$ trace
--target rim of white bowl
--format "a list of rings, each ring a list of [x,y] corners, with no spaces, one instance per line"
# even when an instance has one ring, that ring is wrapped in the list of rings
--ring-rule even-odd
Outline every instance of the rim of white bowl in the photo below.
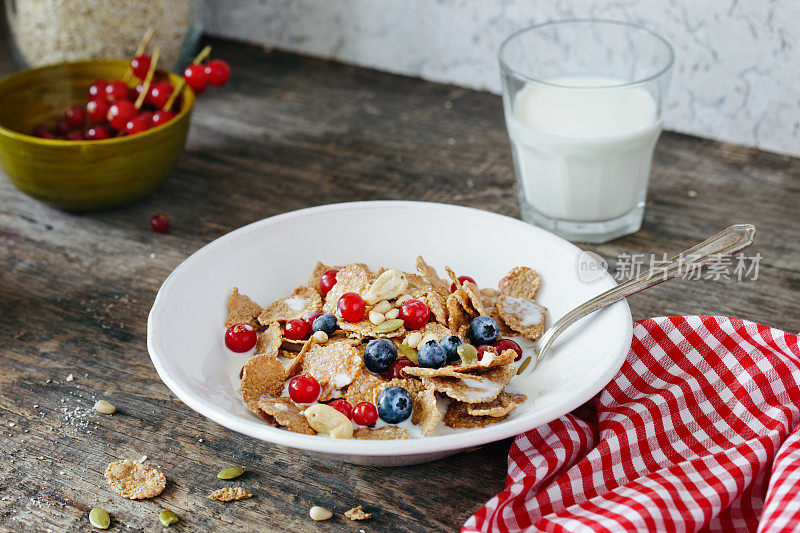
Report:
[[[415,209],[430,209],[452,211],[453,216],[485,217],[495,223],[521,227],[556,245],[573,249],[577,254],[582,251],[577,246],[545,230],[510,217],[469,207],[431,202],[385,200],[339,203],[306,208],[285,213],[257,221],[230,232],[205,245],[182,262],[164,281],[157,294],[148,318],[147,331],[147,347],[152,361],[161,379],[176,396],[193,410],[227,428],[263,441],[303,450],[327,454],[357,456],[412,456],[467,449],[515,436],[540,426],[580,406],[600,391],[620,369],[630,346],[633,325],[629,307],[624,299],[604,311],[619,314],[625,327],[615,354],[615,362],[588,387],[569,401],[550,406],[532,416],[528,415],[490,426],[454,434],[402,440],[340,440],[296,433],[268,425],[258,420],[244,420],[206,399],[192,393],[173,377],[168,368],[168,360],[160,348],[156,324],[165,309],[171,288],[181,276],[221,244],[238,239],[255,231],[293,219],[329,212],[394,208]],[[603,278],[609,289],[617,284],[612,276],[606,272]]]

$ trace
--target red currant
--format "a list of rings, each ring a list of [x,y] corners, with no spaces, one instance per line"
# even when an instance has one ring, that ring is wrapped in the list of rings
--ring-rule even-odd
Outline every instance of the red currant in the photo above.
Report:
[[[331,269],[322,274],[320,278],[319,285],[319,289],[323,296],[327,295],[327,294],[336,283],[336,277],[339,270]]]
[[[338,399],[329,403],[328,405],[339,411],[350,419],[352,419],[353,412],[353,408],[351,404],[346,400],[342,399]]]
[[[145,55],[141,55],[135,57],[130,60],[130,66],[135,76],[143,81],[146,77],[149,69],[151,65],[151,60],[150,56]]]
[[[353,408],[352,421],[359,425],[368,427],[374,425],[378,418],[378,414],[376,406],[374,404],[365,402],[360,402]]]
[[[229,79],[231,70],[229,65],[226,61],[219,59],[214,59],[205,64],[204,71],[209,85],[214,86],[220,86],[226,83]]]
[[[508,339],[501,339],[494,343],[495,348],[497,353],[500,354],[507,350],[512,350],[516,352],[517,356],[515,357],[515,361],[519,361],[522,357],[523,354],[522,349],[519,344],[512,340]]]
[[[232,351],[239,353],[245,352],[251,349],[256,345],[257,339],[257,334],[251,326],[244,324],[235,324],[227,328],[224,338],[226,347]]]
[[[141,111],[137,117],[137,119],[140,119],[144,121],[148,126],[148,127],[152,127],[152,122],[154,114],[152,111]]]
[[[74,130],[67,133],[66,138],[68,140],[76,141],[80,141],[85,140],[84,135],[82,131],[78,129],[79,130]]]
[[[155,107],[159,109],[162,109],[168,100],[174,89],[174,87],[168,82],[162,81],[154,84],[151,88],[148,97],[149,102]]]
[[[61,121],[57,123],[54,129],[54,133],[59,136],[64,136],[68,133],[73,129],[71,125],[65,120],[61,120]]]
[[[109,105],[105,99],[98,98],[88,101],[86,107],[86,111],[90,119],[94,122],[100,123],[105,121],[107,116]]]
[[[289,396],[295,403],[302,404],[308,404],[313,403],[318,399],[321,390],[319,384],[315,378],[311,376],[301,375],[297,375],[291,379],[288,388]]]
[[[202,94],[207,86],[208,82],[204,66],[200,64],[191,64],[185,68],[183,75],[187,85],[193,89],[196,95]]]
[[[302,317],[302,321],[306,324],[307,328],[307,335],[312,333],[313,329],[313,321],[323,313],[317,312],[312,312],[307,314]]]
[[[105,80],[97,80],[90,86],[88,91],[90,100],[97,99],[99,98],[105,100],[106,98],[106,90],[109,83]]]
[[[83,108],[79,106],[74,106],[67,109],[65,113],[65,119],[73,128],[77,128],[83,126],[85,119],[85,112]]]
[[[130,120],[126,123],[125,130],[126,134],[131,135],[137,134],[150,129],[150,121],[144,118],[136,117],[134,119]]]
[[[96,125],[88,128],[86,132],[86,136],[87,140],[102,140],[110,138],[110,134],[107,128],[101,125]]]
[[[467,281],[477,285],[474,279],[468,276],[458,276],[457,280],[462,284]],[[450,291],[451,293],[455,292],[457,288],[455,282],[453,282],[450,287]]]
[[[111,126],[118,130],[123,130],[129,121],[135,117],[138,111],[135,107],[134,104],[126,100],[120,100],[112,104],[109,108],[107,115],[107,119]]]
[[[47,139],[54,139],[56,138],[52,130],[47,124],[41,124],[35,128],[33,132],[34,136]]]
[[[172,119],[175,115],[173,112],[165,110],[159,110],[154,113],[151,120],[152,127],[162,125]]]
[[[392,363],[388,370],[388,375],[387,373],[389,379],[399,379],[408,377],[401,372],[403,368],[408,367],[413,367],[417,366],[414,362],[409,359],[405,358],[399,358]]]
[[[123,80],[113,80],[106,86],[105,93],[107,99],[112,102],[117,101],[127,100],[129,91],[128,85]]]
[[[284,328],[284,336],[291,340],[303,340],[308,334],[308,329],[306,323],[301,319],[294,319],[287,322]]]
[[[399,311],[399,316],[404,322],[404,327],[408,330],[416,330],[421,328],[428,323],[429,317],[429,308],[425,303],[418,299],[410,299],[401,304]]]
[[[150,218],[150,224],[151,228],[154,232],[161,233],[166,233],[170,226],[170,221],[166,214],[159,213]]]
[[[358,322],[362,320],[364,316],[366,308],[366,304],[359,294],[354,292],[348,292],[341,296],[337,303],[337,308],[341,317],[350,322]]]
[[[481,345],[477,347],[477,361],[481,361],[485,353],[488,352],[493,355],[497,356],[497,351],[495,347],[490,345]]]

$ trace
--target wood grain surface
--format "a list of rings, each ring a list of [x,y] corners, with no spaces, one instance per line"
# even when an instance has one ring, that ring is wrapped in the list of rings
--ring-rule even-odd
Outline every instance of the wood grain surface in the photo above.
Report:
[[[146,318],[158,287],[169,273],[190,254],[218,236],[256,220],[303,207],[352,200],[389,199],[429,200],[470,206],[518,217],[519,213],[508,141],[498,96],[220,41],[212,41],[215,55],[231,61],[234,75],[226,89],[208,91],[198,102],[186,151],[173,176],[155,196],[123,209],[91,214],[64,213],[25,197],[2,178],[0,185],[0,529],[11,531],[88,531],[87,510],[100,505],[111,513],[113,531],[159,531],[158,511],[169,507],[182,519],[174,530],[277,531],[453,531],[504,485],[508,440],[429,464],[391,469],[345,465],[238,435],[200,416],[181,403],[159,379],[146,352]],[[796,232],[800,218],[800,160],[675,134],[664,134],[657,147],[644,226],[640,232],[604,245],[587,247],[607,258],[614,269],[619,254],[677,252],[737,221],[758,225],[757,243],[750,252],[762,254],[758,280],[675,281],[630,298],[634,318],[668,314],[722,314],[746,318],[793,331],[800,330],[800,246]],[[102,474],[109,461],[144,456],[168,476],[167,491],[152,501],[125,501],[108,489]],[[215,479],[219,468],[241,463],[250,469],[239,483],[255,494],[252,500],[225,504],[207,499],[209,492],[226,484]],[[152,233],[147,220],[158,211],[171,217],[174,228],[166,235]],[[333,509],[337,517],[322,524],[309,521],[308,510],[314,503]],[[373,516],[365,522],[348,522],[340,513],[359,504]],[[115,415],[99,415],[90,408],[101,397],[119,407]],[[8,53],[0,53],[0,74],[13,70]]]

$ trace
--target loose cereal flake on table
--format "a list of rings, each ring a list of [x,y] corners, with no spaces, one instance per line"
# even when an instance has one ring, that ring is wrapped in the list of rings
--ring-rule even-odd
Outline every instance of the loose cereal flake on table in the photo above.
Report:
[[[228,487],[214,490],[209,496],[209,498],[215,500],[223,502],[227,502],[250,498],[253,496],[250,492],[240,487]]]
[[[368,519],[372,515],[363,511],[362,506],[358,506],[353,508],[345,512],[344,515],[351,520],[355,521]]]
[[[166,478],[163,473],[134,461],[126,460],[119,460],[108,465],[105,471],[104,476],[107,482],[116,493],[125,498],[132,499],[148,499],[159,495],[164,489],[166,485]]]

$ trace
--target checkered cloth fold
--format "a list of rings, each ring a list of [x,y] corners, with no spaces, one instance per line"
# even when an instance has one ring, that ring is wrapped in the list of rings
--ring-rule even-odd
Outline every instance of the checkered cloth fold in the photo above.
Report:
[[[592,401],[572,413],[518,436],[510,447],[506,488],[468,519],[462,531],[747,531],[774,532],[800,529],[800,349],[797,336],[755,323],[725,317],[692,316],[651,318],[635,324],[632,347],[618,375]]]

